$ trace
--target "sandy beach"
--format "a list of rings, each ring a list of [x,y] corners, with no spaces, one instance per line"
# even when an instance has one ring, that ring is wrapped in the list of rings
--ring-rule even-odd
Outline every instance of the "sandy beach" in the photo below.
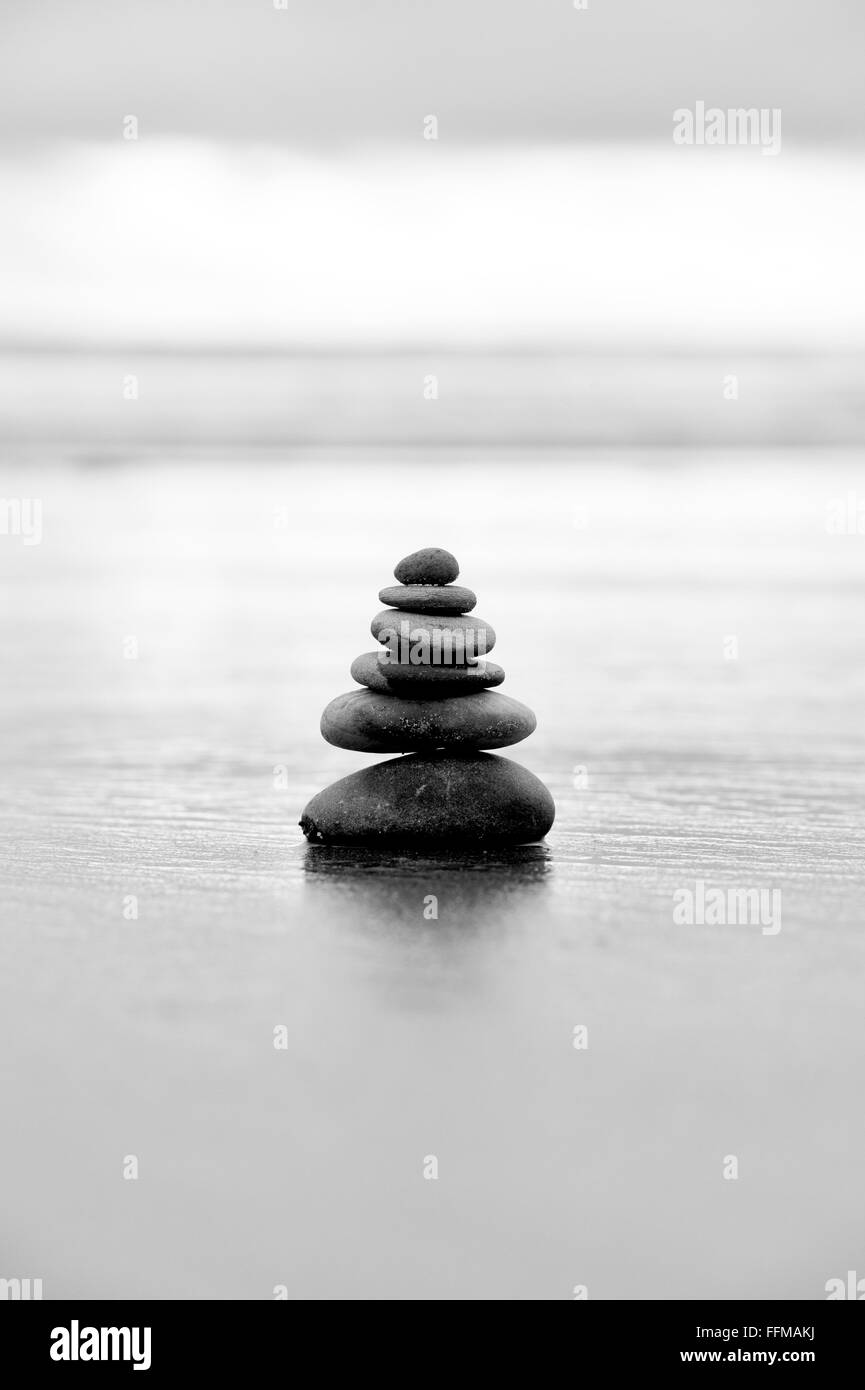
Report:
[[[41,544],[8,535],[0,548],[0,640],[7,656],[0,811],[3,832],[0,1033],[7,1143],[3,1155],[4,1269],[44,1279],[45,1297],[270,1298],[277,1285],[302,1298],[564,1298],[586,1284],[591,1298],[814,1298],[860,1258],[861,1117],[849,1090],[865,1059],[861,1014],[863,847],[863,536],[827,531],[827,506],[863,485],[850,452],[636,450],[468,454],[393,450],[203,456],[163,448],[112,460],[33,445],[25,463],[6,462],[4,491],[43,500]],[[425,542],[449,546],[496,626],[508,689],[537,711],[538,732],[511,752],[550,786],[558,818],[544,845],[478,858],[382,856],[306,846],[296,821],[314,791],[371,760],[324,744],[317,731],[321,708],[343,689],[395,557]],[[672,895],[697,884],[782,891],[783,927],[676,925]],[[438,895],[439,920],[423,919],[423,898]],[[721,1178],[728,1155],[738,1155],[739,1181]],[[138,1182],[122,1179],[128,1155],[139,1159]],[[428,1155],[438,1157],[438,1181],[422,1176]],[[430,486],[403,490],[424,469]]]

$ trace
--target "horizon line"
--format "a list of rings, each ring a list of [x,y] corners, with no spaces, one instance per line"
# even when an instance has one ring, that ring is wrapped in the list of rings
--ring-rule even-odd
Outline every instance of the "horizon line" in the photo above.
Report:
[[[263,341],[237,344],[227,342],[202,343],[191,340],[155,343],[150,341],[113,339],[98,342],[72,339],[0,339],[0,355],[42,356],[51,354],[75,356],[110,356],[128,352],[139,356],[300,358],[385,358],[405,356],[425,357],[434,354],[468,358],[614,358],[705,359],[735,354],[738,360],[772,359],[855,358],[865,355],[865,343],[809,346],[766,342],[760,346],[723,340],[710,345],[684,342],[663,344],[647,339],[618,342],[584,340],[546,343],[538,341],[469,344],[435,340],[425,342],[339,343],[284,343]]]

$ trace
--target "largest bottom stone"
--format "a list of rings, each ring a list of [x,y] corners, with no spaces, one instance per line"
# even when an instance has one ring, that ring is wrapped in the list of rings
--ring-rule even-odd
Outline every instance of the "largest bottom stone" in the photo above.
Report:
[[[407,755],[374,765],[339,780],[313,797],[303,812],[300,824],[310,842],[353,845],[401,845],[410,847],[520,844],[539,840],[550,830],[555,814],[553,799],[544,784],[524,767],[508,759],[484,753],[456,756],[443,753]]]

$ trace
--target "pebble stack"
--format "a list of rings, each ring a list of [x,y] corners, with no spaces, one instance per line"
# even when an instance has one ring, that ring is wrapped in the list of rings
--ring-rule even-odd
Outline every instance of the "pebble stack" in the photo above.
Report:
[[[542,838],[552,825],[556,809],[546,786],[521,765],[481,750],[499,749],[525,739],[536,727],[535,715],[527,706],[495,690],[505,680],[503,668],[485,658],[497,639],[491,624],[473,614],[477,598],[471,590],[455,583],[460,569],[454,556],[440,548],[424,548],[402,559],[393,571],[398,584],[381,589],[379,600],[388,606],[372,620],[371,632],[381,646],[353,661],[350,675],[363,688],[338,696],[327,705],[320,721],[323,738],[338,747],[366,752],[405,754],[341,779],[312,798],[299,822],[309,841],[328,844],[432,846],[477,846],[528,843]]]

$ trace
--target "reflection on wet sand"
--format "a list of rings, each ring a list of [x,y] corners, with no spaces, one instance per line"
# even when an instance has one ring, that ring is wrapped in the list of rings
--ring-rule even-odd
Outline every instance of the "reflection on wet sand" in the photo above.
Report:
[[[547,889],[553,864],[550,848],[545,842],[505,849],[432,854],[332,846],[308,846],[303,864],[306,885],[318,894],[329,893],[342,911],[350,904],[353,916],[384,928],[429,923],[441,927],[496,922],[537,902]]]

